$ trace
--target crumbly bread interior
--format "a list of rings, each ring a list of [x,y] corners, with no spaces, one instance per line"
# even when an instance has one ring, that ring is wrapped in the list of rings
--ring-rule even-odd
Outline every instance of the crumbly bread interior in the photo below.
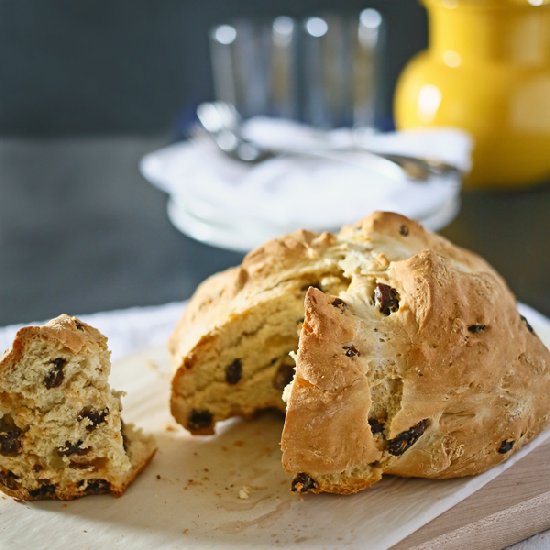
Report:
[[[327,237],[317,237],[303,232],[310,246],[304,246],[302,240],[290,238],[280,247],[292,255],[294,261],[284,263],[274,275],[258,273],[265,251],[257,251],[249,256],[242,267],[217,275],[202,285],[171,339],[170,345],[176,366],[180,367],[174,380],[171,406],[175,418],[193,434],[213,434],[215,423],[235,415],[250,416],[262,409],[286,410],[281,393],[294,376],[294,361],[288,354],[297,348],[298,336],[304,313],[303,300],[308,287],[312,285],[337,293],[349,285],[337,263],[340,252],[336,246],[321,257],[318,249],[327,249]],[[219,302],[224,304],[224,311],[219,311]]]
[[[11,349],[7,351],[0,363],[0,489],[21,500],[52,499],[68,500],[89,494],[110,493],[120,495],[132,480],[151,458],[155,450],[153,440],[131,425],[124,426],[121,420],[120,392],[112,391],[109,386],[110,358],[106,339],[95,329],[73,317],[62,315],[42,327],[27,327],[20,330]]]

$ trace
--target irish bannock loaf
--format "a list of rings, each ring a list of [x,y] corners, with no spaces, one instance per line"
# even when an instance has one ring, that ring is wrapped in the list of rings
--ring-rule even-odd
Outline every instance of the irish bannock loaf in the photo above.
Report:
[[[284,411],[279,395],[281,385],[274,384],[282,365],[293,365],[288,353],[298,349],[295,380],[285,389],[286,419],[281,443],[284,469],[293,477],[292,487],[295,491],[350,493],[369,487],[385,473],[428,478],[456,477],[476,474],[507,458],[541,431],[550,418],[550,354],[518,310],[515,299],[500,276],[481,258],[424,229],[408,218],[390,213],[376,213],[357,224],[343,228],[337,235],[301,232],[272,241],[246,257],[241,267],[218,275],[201,285],[171,338],[171,348],[177,369],[173,382],[172,409],[176,419],[195,433],[211,433],[215,422],[235,414],[248,415],[261,408],[276,406]],[[290,368],[284,382],[292,378]]]
[[[0,360],[0,490],[20,500],[58,499],[69,500],[91,494],[112,493],[118,497],[151,459],[155,451],[154,441],[132,426],[123,424],[120,415],[120,392],[111,391],[108,381],[110,370],[110,354],[107,347],[107,339],[92,327],[69,315],[61,315],[43,326],[30,326],[21,329],[17,334],[12,347]]]

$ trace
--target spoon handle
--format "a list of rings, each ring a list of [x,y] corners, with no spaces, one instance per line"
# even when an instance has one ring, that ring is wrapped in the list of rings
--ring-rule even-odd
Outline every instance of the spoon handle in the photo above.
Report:
[[[375,165],[375,169],[384,171],[387,175],[391,170],[393,178],[398,175],[397,168],[400,176],[404,175],[416,181],[427,181],[431,175],[442,177],[461,174],[461,170],[457,167],[443,161],[392,153],[382,153],[359,147],[351,147],[347,148],[334,148],[279,150],[279,154],[287,156],[298,156],[311,157],[357,165],[364,167]],[[356,155],[354,159],[340,154],[352,153]],[[273,157],[277,155],[277,150],[271,150]]]

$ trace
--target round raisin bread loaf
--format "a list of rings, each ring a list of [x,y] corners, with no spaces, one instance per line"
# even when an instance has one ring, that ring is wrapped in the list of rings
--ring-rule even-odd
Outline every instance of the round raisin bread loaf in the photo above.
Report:
[[[200,286],[172,337],[170,344],[177,370],[173,381],[172,410],[176,419],[194,433],[212,433],[215,422],[236,414],[246,416],[265,407],[285,408],[280,396],[281,385],[292,377],[290,353],[298,348],[295,380],[286,389],[286,420],[282,438],[283,466],[293,477],[292,488],[297,491],[348,493],[358,491],[379,480],[383,473],[433,478],[455,477],[476,474],[505,459],[540,432],[550,417],[550,354],[518,311],[516,301],[500,276],[481,258],[424,229],[415,222],[395,214],[377,212],[356,225],[343,228],[338,235],[301,232],[270,242],[247,256],[241,267],[215,276]]]

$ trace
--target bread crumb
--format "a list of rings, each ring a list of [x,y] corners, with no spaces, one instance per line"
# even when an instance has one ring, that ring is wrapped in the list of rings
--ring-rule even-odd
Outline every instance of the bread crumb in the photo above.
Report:
[[[240,499],[245,500],[249,498],[249,493],[250,489],[248,487],[244,486],[242,487],[241,487],[238,494],[239,498]]]
[[[152,360],[149,359],[146,363],[147,367],[154,371],[158,371],[159,369],[157,363]]]
[[[157,474],[156,477],[157,480],[160,480],[161,478],[160,474]]]
[[[244,446],[244,442],[242,440],[238,440],[233,443],[234,445],[235,446],[240,447]]]
[[[294,379],[290,382],[290,383],[286,385],[283,391],[282,398],[283,402],[287,403],[290,396],[291,388],[292,388]]]
[[[166,424],[165,427],[165,431],[168,432],[176,432],[177,430],[177,429],[174,425],[170,424]]]
[[[190,529],[187,528],[183,529],[183,533],[184,535],[188,535],[189,534],[189,530]]]

